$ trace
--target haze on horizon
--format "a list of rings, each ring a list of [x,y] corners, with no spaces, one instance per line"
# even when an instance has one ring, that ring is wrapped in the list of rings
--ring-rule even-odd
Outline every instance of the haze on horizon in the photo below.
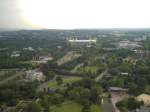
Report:
[[[148,0],[0,0],[0,28],[38,28],[59,29],[66,29],[87,28],[150,28],[150,6],[149,8],[150,1]]]

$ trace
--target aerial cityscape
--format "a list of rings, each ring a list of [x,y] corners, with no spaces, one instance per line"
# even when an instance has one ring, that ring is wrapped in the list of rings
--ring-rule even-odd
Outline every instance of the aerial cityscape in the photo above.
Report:
[[[150,29],[111,29],[113,30],[104,29],[102,30],[30,30],[8,31],[4,31],[0,33],[0,102],[1,106],[0,108],[2,112],[69,112],[70,108],[74,108],[73,112],[129,112],[149,112],[150,100],[150,59]]]
[[[150,9],[150,0],[0,0],[0,112],[150,112],[150,15],[149,13]]]

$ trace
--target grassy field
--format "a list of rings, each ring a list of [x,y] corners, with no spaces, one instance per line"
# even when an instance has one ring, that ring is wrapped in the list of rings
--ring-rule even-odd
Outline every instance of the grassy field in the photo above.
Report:
[[[92,105],[91,108],[91,112],[102,112],[102,110],[99,106],[95,105]]]
[[[87,67],[83,67],[79,68],[79,71],[84,73],[85,72],[92,72],[90,73],[96,74],[96,73],[98,69],[98,67],[94,66],[85,66]]]
[[[72,83],[74,82],[82,79],[81,77],[66,77],[64,78],[63,79],[63,84]],[[55,80],[54,82],[50,82],[48,85],[48,87],[52,88],[56,88],[60,87],[60,84],[59,86]]]
[[[82,108],[83,107],[79,104],[74,102],[69,102],[71,103],[67,103],[63,104],[60,106],[52,109],[51,112],[81,112]],[[101,108],[96,105],[92,105],[91,108],[91,112],[102,112]]]
[[[28,64],[32,66],[33,67],[39,67],[40,63],[39,65],[36,61],[21,61],[18,63],[24,64]]]
[[[0,76],[3,75],[10,73],[15,73],[15,70],[13,69],[0,69]]]
[[[25,72],[21,71],[15,72],[17,71],[11,70],[13,71],[7,71],[6,74],[2,75],[0,75],[0,85],[5,84],[11,81],[16,81],[21,79],[25,77],[24,76]]]
[[[72,60],[76,59],[82,55],[77,53],[72,52],[68,52],[66,55],[61,58],[62,59],[57,60],[57,64],[60,65],[64,64]]]
[[[16,72],[13,70],[8,70],[10,69],[6,70],[0,70],[0,81],[7,79],[9,77],[13,76]]]

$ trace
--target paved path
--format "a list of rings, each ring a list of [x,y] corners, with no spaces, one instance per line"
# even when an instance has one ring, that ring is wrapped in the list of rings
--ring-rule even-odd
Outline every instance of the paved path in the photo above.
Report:
[[[112,96],[111,100],[113,105],[115,109],[115,112],[120,112],[120,110],[116,107],[116,103],[124,99],[129,98],[129,95],[125,93],[120,94],[122,93],[119,94],[115,93],[112,92]]]
[[[74,69],[70,71],[72,72],[76,72],[78,68],[79,68],[83,66],[83,63],[81,63],[77,65],[73,68]]]
[[[53,79],[47,81],[42,83],[37,87],[37,91],[43,91],[44,88],[48,88],[49,84],[49,83],[54,82],[56,81],[56,77],[58,76],[65,77],[69,77],[71,76],[58,75],[55,75]]]
[[[108,69],[107,71],[107,69],[105,70],[95,78],[95,80],[96,82],[100,80],[101,78],[102,80],[102,77],[106,74],[107,74]]]
[[[102,107],[103,111],[106,112],[115,112],[115,110],[112,104],[107,98],[103,98]]]
[[[55,82],[55,80],[57,76],[56,74],[53,79],[47,81],[39,85],[41,86],[38,86],[37,91],[43,91],[43,88],[47,88],[49,83],[51,82]]]
[[[76,53],[72,51],[69,52],[61,58],[56,61],[57,64],[60,65],[64,64],[68,62],[76,59],[82,55],[77,53]]]

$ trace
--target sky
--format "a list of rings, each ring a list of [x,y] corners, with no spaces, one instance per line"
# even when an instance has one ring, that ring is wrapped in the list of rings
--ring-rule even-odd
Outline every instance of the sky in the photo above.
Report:
[[[150,28],[150,0],[0,0],[0,28],[22,28],[20,29],[28,28],[38,28],[59,29],[70,29],[91,28]]]

